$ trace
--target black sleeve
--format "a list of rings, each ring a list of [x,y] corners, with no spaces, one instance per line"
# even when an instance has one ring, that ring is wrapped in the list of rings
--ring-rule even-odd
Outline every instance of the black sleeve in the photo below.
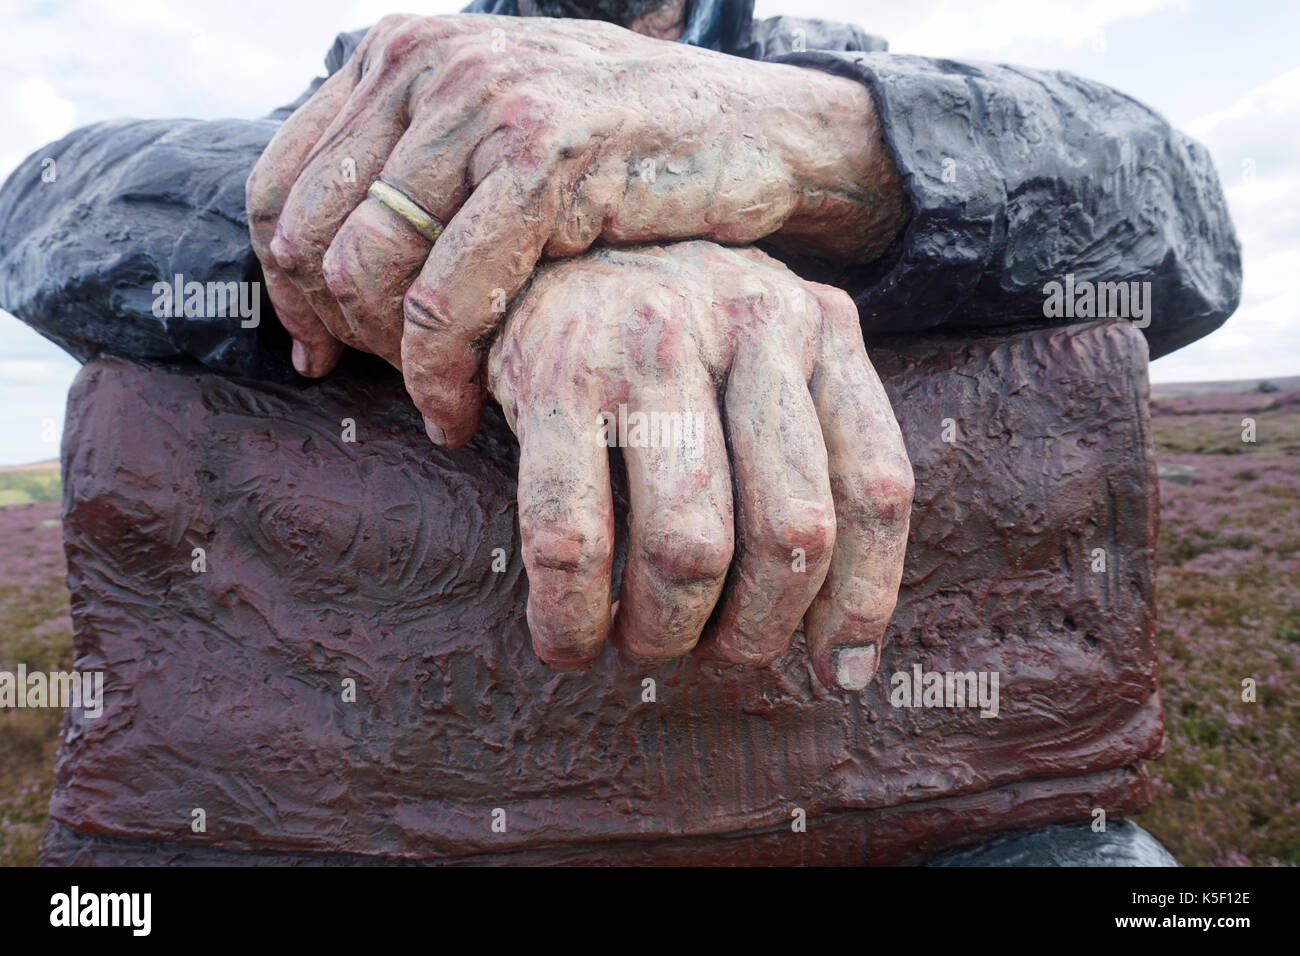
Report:
[[[1065,73],[888,54],[812,51],[773,58],[858,80],[870,89],[911,203],[912,220],[888,260],[871,266],[837,271],[828,278],[854,295],[866,331],[910,331],[939,326],[979,327],[1087,319],[1090,306],[1081,296],[1067,317],[1051,315],[1060,302],[1050,284],[1081,291],[1087,283],[1149,283],[1149,324],[1144,330],[1154,359],[1217,329],[1238,306],[1241,282],[1240,249],[1208,150],[1174,129],[1155,112],[1112,88]]]
[[[883,52],[888,49],[887,41],[856,26],[835,21],[781,15],[752,21],[751,33],[756,58],[771,60],[791,52],[808,50],[831,51]]]

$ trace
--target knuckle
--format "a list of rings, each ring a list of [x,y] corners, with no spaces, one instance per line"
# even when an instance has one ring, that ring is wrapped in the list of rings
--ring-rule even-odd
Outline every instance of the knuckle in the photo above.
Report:
[[[902,463],[894,464],[882,464],[869,469],[854,482],[848,493],[856,500],[844,504],[861,512],[861,518],[875,522],[900,523],[909,517],[915,489],[915,481],[911,468]]]
[[[724,577],[729,569],[733,554],[733,543],[723,524],[714,518],[691,520],[687,518],[671,518],[659,526],[657,530],[643,535],[640,550],[648,564],[664,579],[683,584],[714,582]]]
[[[805,285],[820,307],[825,326],[831,330],[835,339],[851,348],[862,349],[861,318],[856,304],[848,293],[842,289],[809,283]]]
[[[451,291],[442,285],[432,286],[418,279],[408,289],[403,298],[403,311],[407,332],[426,331],[443,332],[449,327],[446,318],[450,313]]]
[[[556,122],[556,116],[561,113],[560,106],[550,95],[517,85],[493,96],[487,111],[490,127],[499,131],[515,153],[558,154],[575,135],[572,128]],[[478,70],[499,71],[499,57],[494,57]],[[467,57],[476,56],[478,51],[471,50],[462,55]]]
[[[349,308],[361,302],[364,296],[363,284],[358,280],[357,266],[351,246],[336,240],[327,250],[322,262],[323,277],[328,290],[340,303]]]
[[[270,191],[267,187],[268,171],[265,166],[265,158],[260,158],[245,183],[245,207],[251,223],[257,223],[275,215],[276,211],[270,201]]]
[[[632,315],[647,327],[669,338],[673,338],[687,331],[689,321],[682,304],[682,298],[673,287],[662,284],[638,285],[627,289],[627,300],[637,302]],[[646,345],[651,347],[658,337],[647,337]]]
[[[446,64],[464,46],[474,44],[479,30],[453,17],[399,14],[385,17],[364,39],[369,42],[366,51],[367,62],[378,61],[385,71],[398,70],[409,62],[417,69],[428,61],[423,52],[436,47],[444,64],[439,71],[446,71]]]
[[[882,518],[896,521],[905,518],[909,515],[915,489],[915,480],[910,468],[890,468],[873,477],[867,489]]]
[[[443,64],[439,72],[448,77],[471,75],[476,76],[484,89],[492,89],[494,81],[501,76],[505,68],[504,59],[501,55],[492,52],[490,44],[487,40],[472,37],[455,40],[449,47]]]
[[[384,32],[370,31],[375,34],[380,54],[385,59],[402,59],[425,45],[428,39],[428,31],[422,18],[397,14],[386,17],[377,26],[384,26]]]
[[[859,321],[859,317],[857,307],[852,298],[845,290],[830,286],[805,284],[811,294],[815,295],[827,317],[837,322],[849,321],[856,325]]]
[[[419,19],[416,15],[411,14],[394,13],[387,14],[380,18],[367,34],[367,38],[373,36],[377,38],[387,37],[400,28],[413,24]]]
[[[282,224],[277,229],[270,245],[270,252],[278,265],[288,276],[300,279],[310,271],[314,257],[307,243],[295,235],[290,234]]]
[[[788,566],[792,554],[799,548],[811,566],[829,558],[833,550],[836,537],[836,518],[833,505],[829,502],[790,501],[783,505],[772,505],[761,510],[752,545],[759,557]]]
[[[504,124],[512,126],[519,125],[536,128],[538,118],[547,116],[555,106],[553,100],[543,92],[520,85],[503,92],[495,97],[491,109],[492,118]]]
[[[269,239],[273,234],[282,209],[276,199],[280,192],[275,179],[276,171],[270,168],[263,157],[245,182],[245,206],[250,228],[250,234],[254,248],[260,259],[269,255]]]
[[[737,283],[728,290],[727,309],[734,314],[748,317],[755,328],[767,328],[772,325],[785,323],[790,305],[785,289],[778,284],[758,275],[741,273]]]
[[[489,390],[502,407],[511,430],[518,434],[517,420],[519,406],[526,401],[527,390],[523,381],[523,360],[516,342],[500,340],[489,353],[487,368]]]
[[[517,174],[526,177],[525,182],[531,182],[527,177],[554,170],[559,159],[560,149],[557,136],[548,125],[529,122],[525,120],[504,128],[502,141],[503,157]]]
[[[549,570],[582,577],[588,577],[602,572],[612,561],[612,543],[603,531],[577,524],[567,526],[545,525],[535,528],[532,521],[524,521],[523,533],[523,557],[527,568],[531,570]]]
[[[841,609],[847,626],[855,633],[864,637],[883,636],[897,604],[897,590],[890,588],[873,588],[864,593],[859,593],[844,601],[844,605]]]

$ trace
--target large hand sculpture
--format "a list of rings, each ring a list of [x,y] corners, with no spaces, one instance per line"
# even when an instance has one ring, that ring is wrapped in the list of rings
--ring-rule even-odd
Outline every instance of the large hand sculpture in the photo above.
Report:
[[[536,653],[557,669],[578,666],[598,656],[610,626],[613,517],[608,444],[617,433],[627,471],[631,505],[628,555],[613,638],[630,656],[659,662],[687,653],[705,633],[702,652],[751,666],[769,662],[785,651],[802,618],[815,672],[831,689],[860,690],[872,679],[901,578],[913,488],[912,470],[887,397],[866,355],[856,309],[843,291],[805,282],[761,252],[689,242],[670,246],[605,251],[541,268],[512,311],[490,357],[490,384],[521,444],[518,506],[529,585],[528,619]]]
[[[666,447],[620,435],[631,494],[630,550],[612,634],[626,653],[645,660],[672,660],[695,647],[728,661],[758,665],[780,656],[803,618],[814,666],[826,687],[859,691],[873,678],[901,575],[912,489],[910,466],[886,396],[867,360],[855,306],[844,292],[805,282],[758,251],[728,251],[707,241],[615,252],[539,267],[539,261],[577,256],[593,244],[706,236],[739,244],[767,237],[841,261],[870,259],[888,244],[905,219],[900,187],[861,85],[824,74],[748,62],[594,23],[469,17],[391,17],[372,29],[350,62],[285,123],[248,179],[249,224],[278,315],[295,339],[295,366],[314,377],[330,370],[345,343],[379,355],[398,367],[434,441],[459,446],[477,427],[486,384],[481,365],[509,307],[508,330],[494,342],[491,383],[521,441],[520,512],[530,584],[529,620],[538,656],[557,668],[575,668],[597,657],[611,627],[612,501],[603,413],[617,423],[642,413],[691,426],[687,443]]]
[[[899,177],[883,146],[870,96],[860,83],[818,72],[754,62],[642,36],[611,25],[592,22],[474,16],[417,18],[396,15],[375,26],[350,61],[285,123],[254,170],[247,191],[252,237],[277,313],[295,339],[295,364],[305,375],[322,376],[334,365],[345,343],[382,354],[399,367],[434,440],[456,447],[470,438],[481,416],[483,353],[500,319],[541,258],[573,256],[600,239],[613,243],[707,237],[734,244],[771,236],[832,260],[867,262],[889,245],[907,217]],[[446,227],[435,246],[366,191],[377,179],[398,190]],[[400,352],[381,345],[402,329]]]

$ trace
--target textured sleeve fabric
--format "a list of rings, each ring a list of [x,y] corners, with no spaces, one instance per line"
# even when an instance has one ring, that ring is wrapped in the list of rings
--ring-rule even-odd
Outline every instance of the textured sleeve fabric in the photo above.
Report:
[[[1173,128],[1154,111],[1109,87],[1065,73],[879,53],[809,51],[772,58],[858,80],[872,91],[888,146],[899,168],[912,205],[912,220],[888,261],[820,276],[854,294],[866,332],[1084,320],[1099,304],[1082,293],[1103,283],[1124,283],[1149,306],[1148,316],[1130,315],[1145,333],[1154,359],[1219,327],[1239,304],[1241,280],[1240,250],[1209,151]]]
[[[753,21],[751,29],[755,58],[772,59],[790,53],[808,50],[882,52],[888,49],[887,41],[856,26],[835,21],[781,15]]]

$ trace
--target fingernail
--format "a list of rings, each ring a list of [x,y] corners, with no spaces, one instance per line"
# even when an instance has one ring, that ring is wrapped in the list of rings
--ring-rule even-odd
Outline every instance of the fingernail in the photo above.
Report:
[[[839,650],[836,656],[835,675],[837,684],[844,690],[857,691],[866,687],[874,676],[876,668],[877,652],[875,645],[858,647],[849,647]]]
[[[310,369],[310,354],[305,344],[301,342],[294,341],[292,349],[292,363],[296,371],[303,376],[308,376]]]
[[[436,445],[445,446],[447,441],[445,433],[443,429],[427,417],[423,419],[427,435]]]

